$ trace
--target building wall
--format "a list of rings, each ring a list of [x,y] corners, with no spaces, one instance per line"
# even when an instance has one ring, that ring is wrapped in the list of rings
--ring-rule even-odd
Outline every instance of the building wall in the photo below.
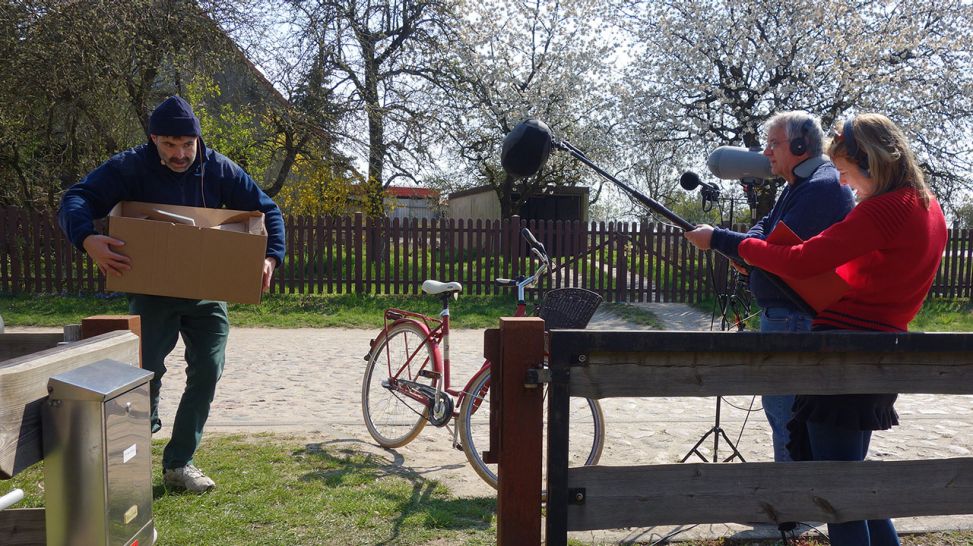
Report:
[[[407,199],[403,198],[395,199],[386,198],[386,206],[391,208],[388,214],[389,219],[399,218],[400,219],[437,219],[441,217],[439,210],[434,206],[433,202],[427,199]]]
[[[450,197],[448,204],[448,217],[455,219],[468,219],[499,220],[501,215],[500,203],[495,192],[489,188],[485,191],[473,194]]]

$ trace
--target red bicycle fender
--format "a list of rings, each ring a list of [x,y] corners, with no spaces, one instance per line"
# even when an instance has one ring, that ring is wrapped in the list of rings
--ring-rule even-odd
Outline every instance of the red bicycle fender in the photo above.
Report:
[[[422,322],[409,318],[402,318],[396,320],[386,328],[383,328],[379,335],[370,341],[370,349],[365,359],[367,360],[371,358],[371,351],[380,340],[384,338],[391,329],[402,323],[410,322],[418,326],[426,337],[430,332],[427,326]],[[442,357],[439,345],[435,344],[433,347],[433,355],[437,363],[442,363]]]

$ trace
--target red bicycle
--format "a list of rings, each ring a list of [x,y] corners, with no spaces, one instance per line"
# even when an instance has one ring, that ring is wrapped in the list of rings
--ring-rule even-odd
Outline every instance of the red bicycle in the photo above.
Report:
[[[493,487],[497,487],[496,465],[484,463],[481,453],[489,443],[489,394],[492,363],[486,360],[461,390],[451,388],[449,351],[450,301],[462,291],[461,283],[426,280],[422,285],[422,291],[440,298],[442,310],[437,318],[405,310],[390,308],[385,311],[385,328],[370,344],[362,389],[362,410],[368,431],[378,444],[387,448],[399,447],[413,441],[428,422],[437,427],[447,426],[454,418],[453,446],[462,450],[478,475]],[[570,417],[572,446],[568,458],[572,466],[597,464],[604,444],[604,416],[599,403],[593,399],[573,398]],[[544,319],[546,328],[584,328],[602,300],[596,293],[578,288],[565,288],[548,291],[534,313]],[[517,307],[514,316],[526,316],[525,289],[532,286],[552,267],[544,246],[526,229],[521,232],[539,263],[533,274],[512,279],[497,278],[497,285],[517,288]]]

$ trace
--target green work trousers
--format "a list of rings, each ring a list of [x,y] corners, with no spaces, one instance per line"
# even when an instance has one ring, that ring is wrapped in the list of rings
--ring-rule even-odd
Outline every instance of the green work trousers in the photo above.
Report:
[[[222,302],[135,294],[129,296],[130,313],[141,316],[143,368],[155,373],[150,385],[152,433],[162,428],[158,412],[162,379],[166,372],[165,359],[174,348],[181,333],[185,345],[186,384],[174,419],[170,441],[164,449],[162,465],[164,469],[179,468],[191,463],[200,442],[214,396],[216,385],[222,374],[229,328],[226,303]]]

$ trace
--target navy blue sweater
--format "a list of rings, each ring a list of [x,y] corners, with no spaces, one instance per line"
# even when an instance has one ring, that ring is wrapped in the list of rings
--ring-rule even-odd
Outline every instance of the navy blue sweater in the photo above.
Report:
[[[202,191],[205,191],[205,206],[211,208],[225,208],[248,211],[258,210],[264,213],[268,238],[266,256],[275,258],[280,266],[283,262],[285,247],[283,218],[280,210],[243,169],[222,154],[206,148],[200,139],[200,153],[192,166],[183,173],[177,173],[162,165],[155,145],[150,142],[116,154],[64,193],[59,212],[60,226],[75,246],[83,250],[82,243],[87,236],[96,233],[92,220],[105,217],[119,201],[138,201],[163,204],[202,207],[204,203]],[[206,158],[201,164],[200,157]]]
[[[850,189],[840,184],[838,171],[830,161],[820,163],[807,177],[796,177],[794,183],[786,186],[778,198],[770,213],[754,224],[747,233],[740,233],[722,228],[715,228],[711,244],[714,249],[741,262],[737,249],[740,242],[747,238],[754,237],[764,240],[771,233],[778,222],[782,221],[804,240],[816,235],[831,225],[842,220],[854,207],[854,197]],[[750,276],[750,290],[760,307],[781,307],[794,308],[794,304],[771,282],[763,271],[755,268]],[[816,157],[804,162],[812,166]],[[799,172],[801,167],[794,169]]]

